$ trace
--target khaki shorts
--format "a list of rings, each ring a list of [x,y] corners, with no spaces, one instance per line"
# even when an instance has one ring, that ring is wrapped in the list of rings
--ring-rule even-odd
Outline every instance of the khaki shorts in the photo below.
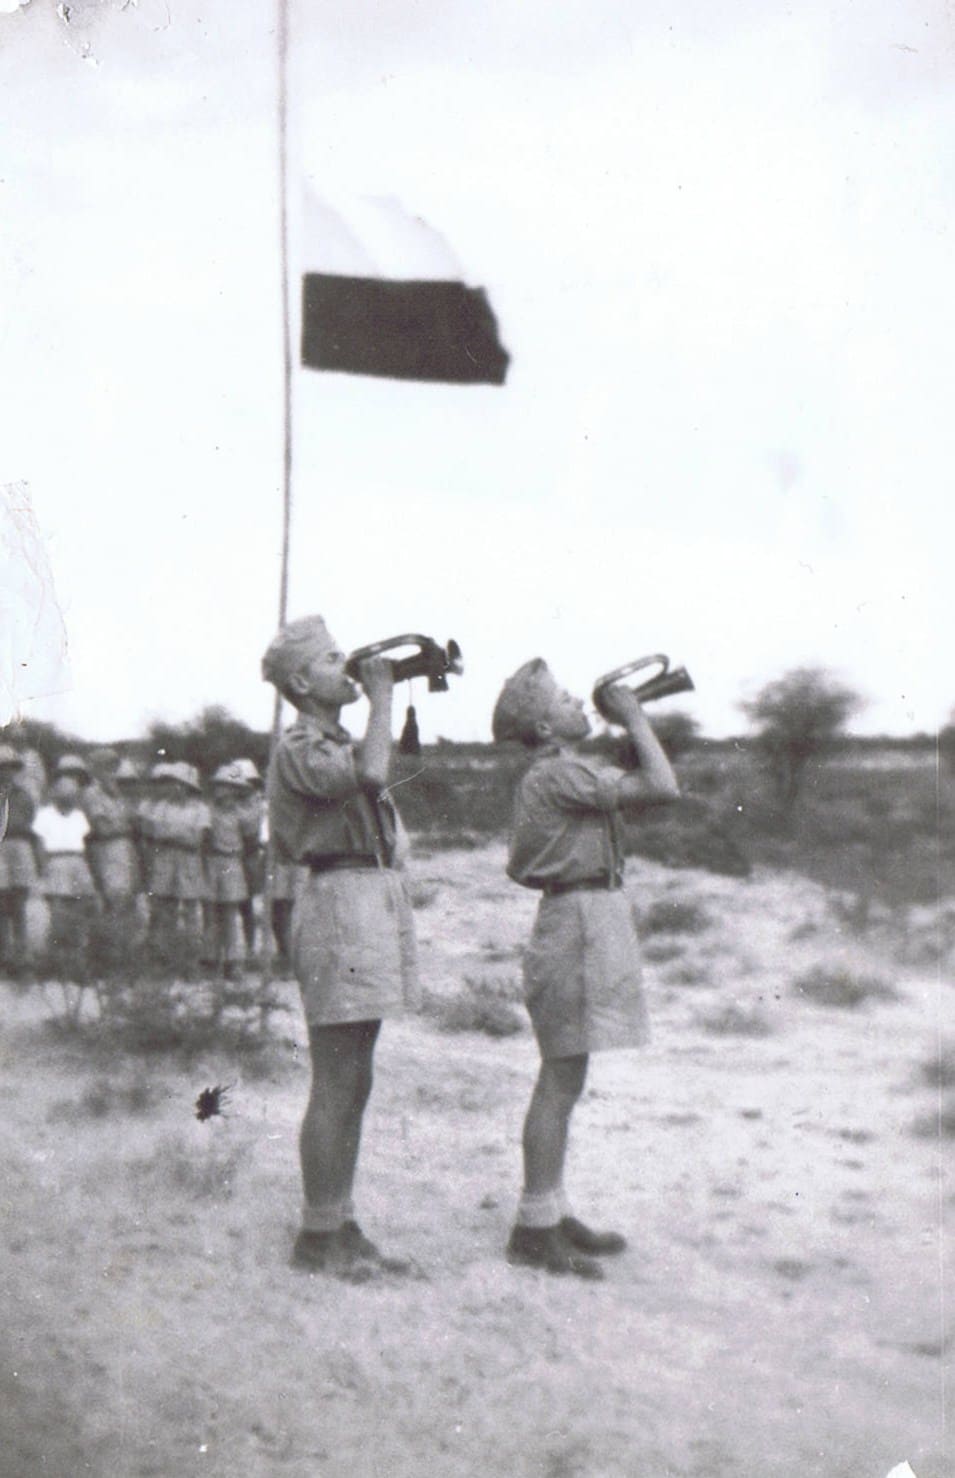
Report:
[[[622,889],[601,891],[580,890],[542,898],[524,963],[525,1001],[543,1058],[573,1056],[611,1048],[638,1046],[649,1040],[649,1025],[642,983],[642,968],[633,906]]]
[[[407,892],[401,876],[392,870],[348,869],[306,875],[295,903],[292,925],[292,965],[300,987],[307,1024],[326,1025],[398,1016],[420,1004],[413,919]]]

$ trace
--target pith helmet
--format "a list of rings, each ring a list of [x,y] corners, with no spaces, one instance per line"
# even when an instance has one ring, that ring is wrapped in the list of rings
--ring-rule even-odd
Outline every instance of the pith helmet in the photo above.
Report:
[[[188,788],[200,794],[202,787],[196,767],[184,762],[174,762],[161,767],[165,772],[164,778],[177,781]]]
[[[55,771],[55,777],[68,776],[83,777],[88,780],[92,778],[91,773],[85,761],[79,756],[75,754],[61,755],[56,764]]]
[[[11,746],[6,744],[0,744],[0,767],[4,767],[22,769],[24,764],[23,760],[19,753]]]
[[[138,782],[141,778],[140,772],[136,766],[128,757],[123,757],[120,761],[115,774],[114,778],[117,783]]]
[[[245,790],[249,787],[250,783],[241,769],[242,761],[232,761],[218,767],[212,777],[212,783],[216,785],[223,785]]]

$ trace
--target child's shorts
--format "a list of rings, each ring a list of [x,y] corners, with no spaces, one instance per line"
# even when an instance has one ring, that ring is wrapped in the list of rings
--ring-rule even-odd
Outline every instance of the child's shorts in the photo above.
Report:
[[[623,890],[572,891],[542,898],[524,961],[525,1000],[543,1059],[572,1056],[608,1049],[641,1045],[649,1039],[649,1025],[642,983],[641,959],[633,905]]]
[[[49,853],[43,883],[43,892],[49,898],[90,899],[95,898],[96,892],[84,853]]]
[[[211,854],[206,861],[206,871],[207,901],[219,903],[234,903],[244,902],[249,895],[242,855]]]
[[[33,848],[28,839],[8,836],[0,842],[0,890],[29,889],[35,884],[37,876]]]
[[[419,1006],[419,992],[413,918],[404,880],[390,869],[345,869],[306,874],[295,904],[292,928],[292,965],[300,987],[307,1024],[326,1025],[394,1017]]]

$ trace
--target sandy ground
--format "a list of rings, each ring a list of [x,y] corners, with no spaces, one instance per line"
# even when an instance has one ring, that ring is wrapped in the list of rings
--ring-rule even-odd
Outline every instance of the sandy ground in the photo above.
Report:
[[[649,1050],[598,1055],[574,1123],[570,1190],[586,1218],[627,1231],[632,1246],[598,1286],[508,1267],[501,1256],[519,1185],[519,1127],[537,1063],[531,1036],[444,1035],[428,1017],[384,1026],[362,1164],[358,1211],[368,1233],[416,1262],[417,1276],[358,1285],[292,1272],[286,1263],[298,1216],[296,1136],[308,1078],[294,996],[280,1028],[289,1038],[264,1077],[214,1055],[184,1071],[172,1061],[95,1063],[78,1045],[50,1040],[40,994],[3,991],[3,1320],[1,1374],[3,1478],[25,1475],[357,1475],[506,1475],[524,1478],[880,1478],[905,1458],[919,1478],[955,1473],[946,1438],[946,1376],[953,1345],[942,1286],[951,1272],[950,1140],[931,1133],[941,1099],[924,1075],[954,997],[950,967],[899,965],[914,952],[886,926],[865,944],[847,932],[825,891],[799,878],[764,875],[745,882],[631,862],[630,886],[644,908],[663,898],[696,902],[709,922],[692,932],[649,934],[647,978],[656,1036]],[[418,862],[419,930],[425,984],[436,994],[491,980],[513,989],[535,901],[504,880],[500,848]],[[901,993],[848,1010],[821,1006],[794,993],[790,982],[814,964],[877,972]],[[196,1122],[195,1094],[213,1083],[232,1083],[229,1117]],[[148,1085],[149,1111],[125,1096],[131,1084]],[[726,1027],[761,1023],[763,1036]]]

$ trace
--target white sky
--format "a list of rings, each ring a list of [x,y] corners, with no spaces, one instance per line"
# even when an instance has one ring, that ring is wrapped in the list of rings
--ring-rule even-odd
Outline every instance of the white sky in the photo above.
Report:
[[[298,382],[292,615],[320,609],[346,648],[408,628],[461,641],[468,673],[443,697],[415,693],[423,737],[485,738],[499,682],[524,659],[540,653],[579,692],[600,672],[650,650],[666,650],[697,679],[692,709],[712,734],[741,729],[738,699],[793,664],[830,665],[870,697],[860,730],[933,729],[954,704],[952,534],[955,157],[955,18],[944,0],[785,4],[777,0],[358,0],[297,0],[295,165],[323,190],[395,197],[440,232],[493,301],[513,363],[506,388],[420,386],[305,373]],[[181,720],[212,701],[265,728],[272,702],[257,665],[275,623],[280,539],[281,403],[273,13],[267,0],[75,0],[67,25],[46,0],[0,18],[0,209],[2,213],[2,481],[28,485],[69,635],[71,688],[28,709],[95,738],[137,733],[153,715]]]

